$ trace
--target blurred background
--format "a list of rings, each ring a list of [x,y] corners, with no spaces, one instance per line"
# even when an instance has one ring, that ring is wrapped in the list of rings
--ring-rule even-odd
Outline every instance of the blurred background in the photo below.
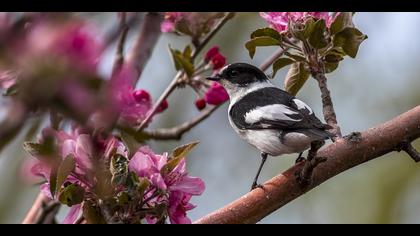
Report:
[[[356,59],[346,58],[335,72],[328,74],[329,84],[339,123],[344,135],[354,131],[361,131],[390,119],[420,104],[420,68],[418,64],[420,57],[419,31],[415,30],[420,22],[420,13],[356,13],[354,20],[357,27],[369,37],[361,46]],[[416,164],[406,154],[394,152],[354,168],[339,175],[266,217],[260,223],[420,223],[420,164]],[[201,143],[188,158],[188,168],[191,175],[201,177],[207,185],[203,196],[193,197],[192,203],[198,206],[188,214],[195,220],[221,207],[247,193],[259,164],[259,152],[240,139],[229,125],[227,118],[227,103],[215,112],[212,116],[185,135],[181,141],[151,142],[150,145],[157,153],[171,150],[177,145],[199,139]],[[33,202],[38,192],[38,187],[25,184],[21,177],[21,163],[27,157],[22,148],[23,135],[0,153],[0,223],[20,223]],[[255,58],[251,60],[244,46],[250,34],[257,28],[266,26],[266,22],[256,13],[238,13],[206,47],[218,45],[229,62],[246,62],[259,65],[273,52],[274,48],[258,48]],[[174,48],[182,49],[188,42],[188,38],[176,36],[172,34],[163,34],[158,43],[138,85],[150,91],[155,100],[170,82],[175,73],[168,51],[168,43]],[[195,95],[191,89],[180,89],[169,98],[169,109],[154,120],[152,127],[171,127],[190,119],[199,113],[194,105]],[[261,182],[267,180],[292,166],[297,155],[286,155],[279,158],[269,158],[260,178]],[[297,96],[310,105],[318,116],[322,117],[320,93],[316,81],[311,78]],[[109,13],[76,13],[91,20],[105,33],[116,24],[116,15]],[[115,45],[107,51],[100,68],[102,74],[108,75],[111,71]],[[274,83],[281,88],[287,69],[282,69],[276,76]],[[136,32],[135,27],[129,35],[127,48],[130,46]],[[420,150],[420,139],[413,144]],[[65,215],[64,208],[58,217]],[[0,108],[0,114],[5,112]]]

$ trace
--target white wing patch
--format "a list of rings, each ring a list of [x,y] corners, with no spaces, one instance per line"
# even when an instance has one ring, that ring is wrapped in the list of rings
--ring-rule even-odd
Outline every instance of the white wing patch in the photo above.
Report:
[[[248,123],[252,124],[257,122],[261,120],[261,119],[272,120],[279,120],[296,121],[300,121],[301,119],[295,120],[286,115],[291,115],[298,114],[298,113],[290,109],[286,106],[282,104],[272,104],[274,105],[270,105],[261,107],[257,107],[254,109],[250,111],[245,114],[245,121]]]
[[[311,108],[305,103],[302,101],[298,99],[293,99],[293,101],[297,106],[299,110],[305,109],[309,110],[309,114],[310,116],[313,112]]]

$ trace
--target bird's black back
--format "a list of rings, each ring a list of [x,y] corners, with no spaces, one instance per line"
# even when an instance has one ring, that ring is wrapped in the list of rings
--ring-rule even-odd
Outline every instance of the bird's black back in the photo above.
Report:
[[[267,87],[252,92],[246,95],[236,102],[231,108],[229,112],[230,117],[234,124],[240,129],[271,129],[288,130],[311,129],[317,129],[324,130],[330,128],[330,126],[322,123],[311,111],[305,108],[299,109],[293,100],[295,97],[288,93],[278,88],[272,87]],[[292,119],[283,119],[285,120],[278,119],[272,120],[262,119],[255,123],[249,124],[245,119],[246,114],[257,107],[262,107],[271,105],[280,104],[284,105],[289,109],[297,113],[294,114],[284,114]]]

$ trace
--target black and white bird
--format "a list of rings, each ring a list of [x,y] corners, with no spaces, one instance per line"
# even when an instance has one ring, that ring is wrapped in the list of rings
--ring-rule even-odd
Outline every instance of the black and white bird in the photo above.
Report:
[[[331,134],[326,130],[331,128],[330,126],[321,122],[315,115],[313,111],[307,104],[288,93],[274,86],[260,69],[252,65],[244,63],[235,63],[226,66],[216,75],[207,79],[219,82],[226,90],[230,98],[230,104],[228,110],[228,115],[230,124],[239,136],[261,151],[262,160],[252,186],[251,190],[258,186],[257,181],[259,175],[268,155],[275,156],[279,156],[284,154],[299,153],[299,159],[301,159],[302,152],[310,148],[312,141],[323,141],[331,137]]]

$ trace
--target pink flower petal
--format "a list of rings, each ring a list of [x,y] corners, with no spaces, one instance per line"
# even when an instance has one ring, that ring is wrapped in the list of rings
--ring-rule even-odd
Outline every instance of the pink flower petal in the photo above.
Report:
[[[155,168],[153,160],[149,156],[144,154],[140,152],[137,152],[132,158],[129,162],[129,168],[130,170],[135,172],[138,176],[142,177],[146,177],[152,174],[157,172],[156,168]]]
[[[77,139],[76,144],[76,154],[75,159],[76,161],[82,169],[89,170],[93,168],[92,157],[93,153],[93,149],[92,142],[90,135],[85,134],[81,134]]]
[[[200,195],[204,192],[205,188],[205,184],[201,179],[196,177],[184,176],[181,180],[175,183],[174,185],[170,186],[170,189],[174,191],[180,191],[188,194],[195,195]]]
[[[50,199],[54,199],[53,198],[51,194],[50,187],[49,183],[45,183],[41,185],[40,188],[41,193],[46,197]]]
[[[65,224],[74,224],[78,218],[82,208],[82,204],[78,204],[71,207],[69,212],[65,218],[62,223]]]
[[[205,94],[204,97],[205,101],[209,104],[214,105],[218,105],[228,100],[229,98],[229,96],[224,88],[219,83],[215,82],[212,85]]]

